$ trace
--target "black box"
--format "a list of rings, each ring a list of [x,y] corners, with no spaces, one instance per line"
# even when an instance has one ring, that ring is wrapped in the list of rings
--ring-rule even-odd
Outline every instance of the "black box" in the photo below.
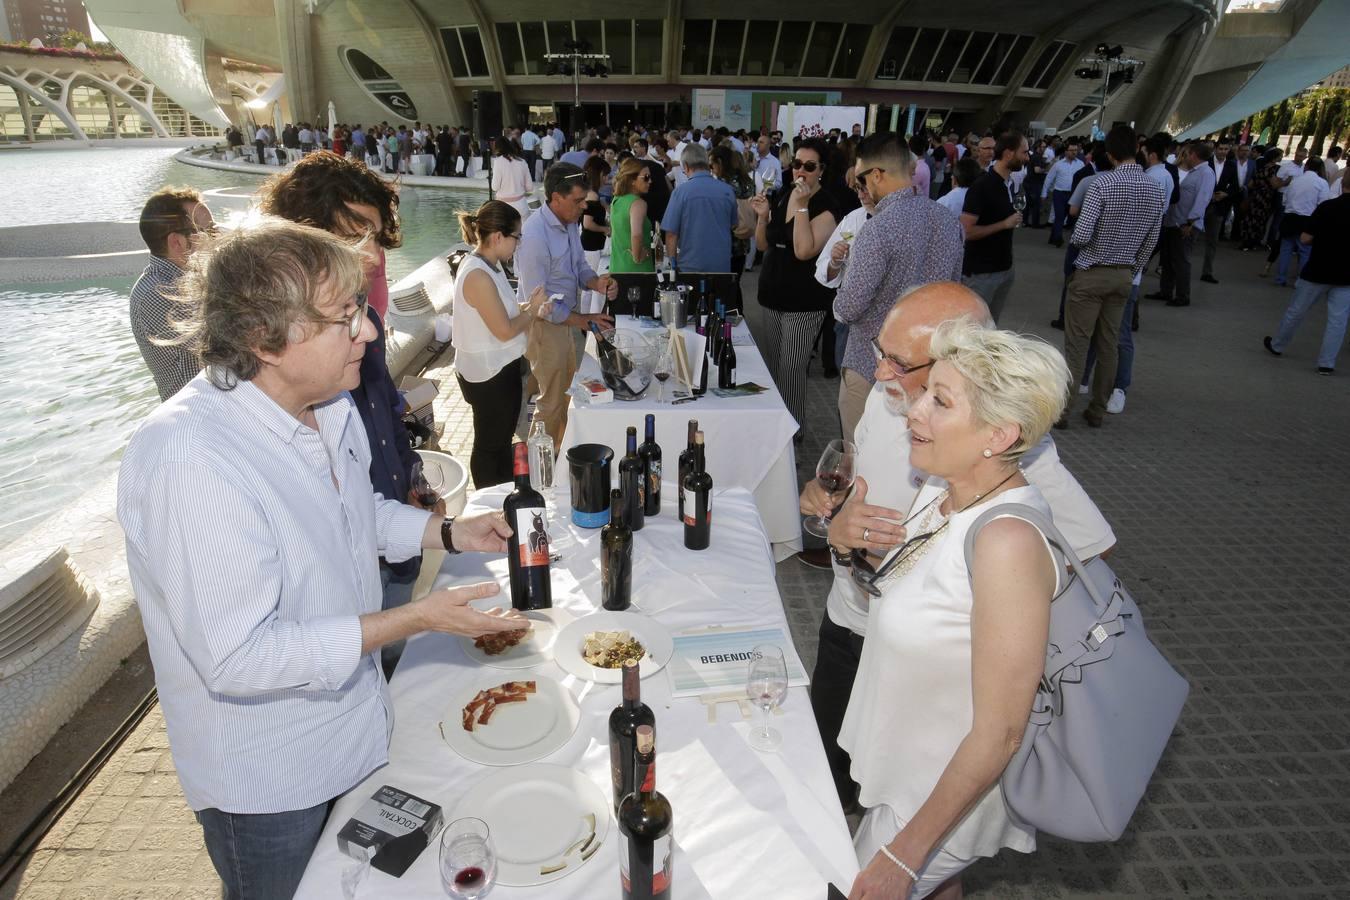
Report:
[[[369,859],[373,867],[396,877],[401,876],[428,845],[443,823],[442,807],[385,784],[358,809],[357,813],[343,825],[337,836],[339,849],[345,854],[359,860]]]

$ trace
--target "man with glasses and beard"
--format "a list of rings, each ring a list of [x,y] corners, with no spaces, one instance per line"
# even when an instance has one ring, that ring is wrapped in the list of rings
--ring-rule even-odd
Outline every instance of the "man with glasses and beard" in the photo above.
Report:
[[[216,225],[199,192],[190,188],[164,188],[151,195],[143,208],[139,223],[140,233],[151,254],[151,261],[133,286],[130,297],[130,320],[134,338],[155,382],[161,401],[171,398],[201,370],[201,363],[189,348],[172,342],[178,335],[173,323],[187,312],[173,297],[189,258],[198,248],[202,235],[216,232]]]
[[[926,388],[932,361],[928,349],[934,329],[947,320],[966,317],[990,327],[994,326],[982,298],[968,288],[948,280],[911,288],[893,305],[875,339],[869,342],[875,365],[876,387],[870,392],[853,436],[857,448],[854,487],[831,522],[829,541],[834,555],[834,580],[820,628],[817,662],[811,681],[811,701],[840,800],[846,811],[856,807],[857,787],[851,779],[849,755],[836,742],[860,661],[867,625],[869,594],[854,581],[854,571],[865,582],[909,536],[903,526],[911,503],[928,476],[909,465],[908,407]],[[1083,560],[1102,554],[1116,542],[1112,530],[1089,497],[1060,461],[1053,440],[1048,436],[1023,459],[1024,476],[1042,491],[1059,526]],[[799,502],[803,515],[827,514],[844,499],[844,495],[828,495],[815,480],[804,489]]]

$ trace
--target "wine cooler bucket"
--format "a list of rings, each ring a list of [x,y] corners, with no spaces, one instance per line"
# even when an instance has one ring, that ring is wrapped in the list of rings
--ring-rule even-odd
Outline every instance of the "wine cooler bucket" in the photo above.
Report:
[[[586,528],[599,528],[608,523],[610,514],[611,464],[614,453],[609,446],[598,444],[579,444],[567,450],[572,509],[572,520],[576,525]]]

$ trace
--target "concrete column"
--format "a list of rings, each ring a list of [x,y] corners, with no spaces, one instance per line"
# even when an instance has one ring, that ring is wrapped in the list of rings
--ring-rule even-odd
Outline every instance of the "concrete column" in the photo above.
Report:
[[[314,76],[313,43],[310,17],[303,0],[274,0],[274,4],[282,69],[285,74],[287,94],[293,122],[312,118],[319,113]]]
[[[875,78],[881,57],[884,52],[896,21],[903,10],[910,4],[911,0],[896,0],[889,11],[873,29],[863,53],[858,74],[855,83],[858,87],[867,87]]]
[[[524,124],[517,115],[517,109],[505,80],[504,64],[496,34],[494,23],[478,0],[465,0],[475,17],[494,89],[502,95],[503,127],[513,127]]]
[[[682,0],[667,0],[667,7],[664,28],[663,52],[661,70],[663,81],[668,84],[673,84],[678,80],[679,68],[677,64],[681,44]]]
[[[32,113],[30,101],[26,94],[21,91],[15,91],[23,122],[26,139],[30,143],[35,141],[35,133],[32,118]]]
[[[1140,132],[1151,134],[1166,127],[1169,119],[1190,85],[1197,65],[1204,55],[1217,30],[1205,17],[1197,15],[1190,24],[1174,33],[1168,40],[1166,48],[1155,63],[1156,72],[1147,85],[1147,90],[1140,92],[1143,97],[1157,98],[1150,108],[1140,110],[1136,118]]]
[[[105,103],[108,110],[110,125],[115,139],[121,140],[121,124],[118,117],[115,102],[112,94],[106,90],[101,91],[105,98]]]

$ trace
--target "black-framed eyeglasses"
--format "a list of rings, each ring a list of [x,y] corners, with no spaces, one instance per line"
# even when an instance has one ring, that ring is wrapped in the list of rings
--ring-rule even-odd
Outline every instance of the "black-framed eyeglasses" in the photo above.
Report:
[[[937,530],[918,535],[906,541],[878,568],[873,566],[867,559],[864,551],[855,549],[851,553],[852,565],[850,571],[852,579],[857,586],[872,597],[882,597],[882,591],[879,585],[898,565],[915,552],[925,543],[936,535]]]
[[[357,305],[353,313],[339,317],[317,319],[318,323],[333,325],[347,325],[349,339],[355,341],[359,335],[366,317],[369,302],[367,292],[363,291],[354,295],[354,299]]]
[[[808,173],[815,172],[821,165],[815,161],[809,160],[792,159],[790,166],[793,170],[801,169]]]
[[[872,338],[870,342],[876,364],[884,362],[896,375],[902,377],[914,372],[927,368],[933,365],[935,361],[933,360],[917,365],[908,365],[893,356],[889,355],[884,352],[876,338]]]

